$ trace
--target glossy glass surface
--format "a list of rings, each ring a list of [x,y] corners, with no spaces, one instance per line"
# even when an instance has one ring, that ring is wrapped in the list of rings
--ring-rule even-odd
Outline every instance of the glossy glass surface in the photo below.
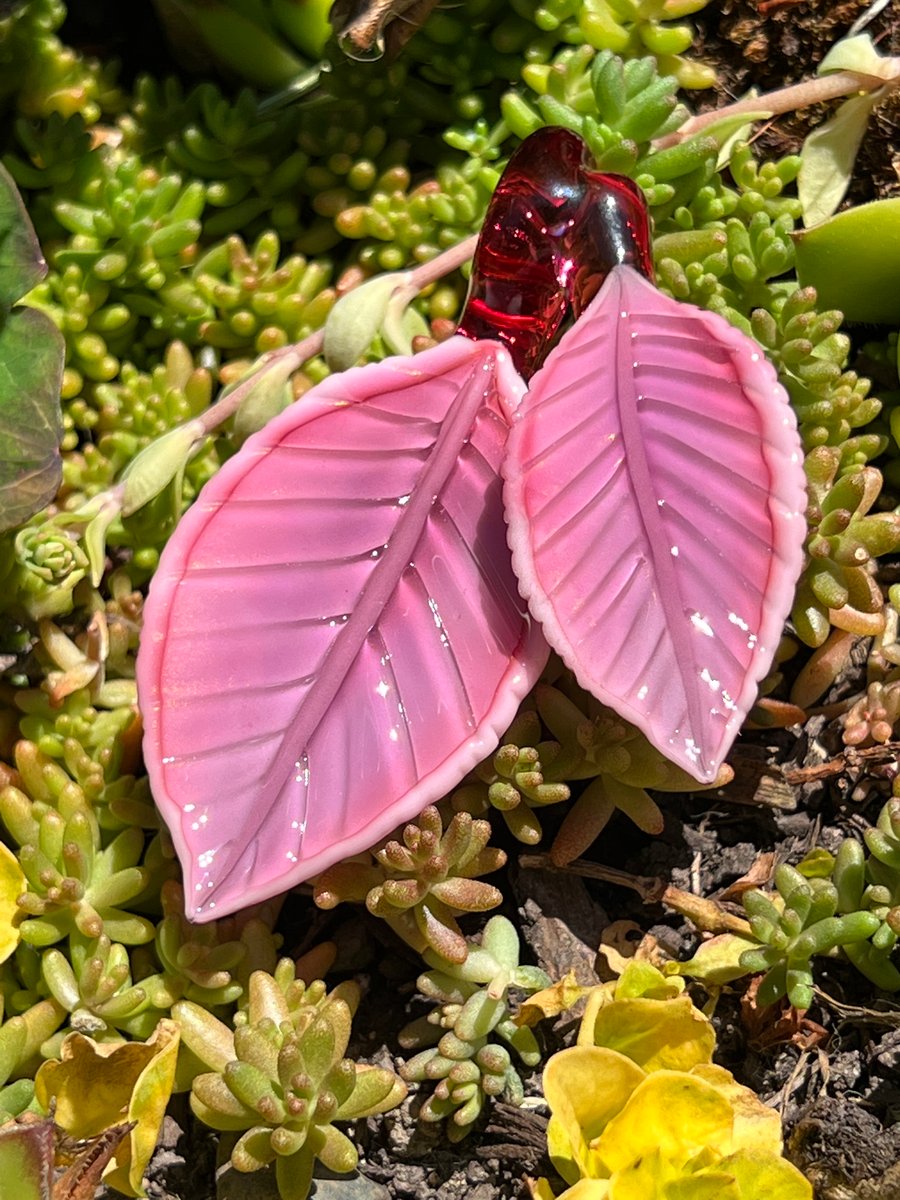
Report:
[[[648,211],[640,189],[631,179],[592,170],[587,146],[577,134],[561,128],[545,128],[528,137],[511,157],[487,212],[476,251],[467,305],[458,331],[469,338],[494,338],[506,345],[518,370],[527,379],[538,369],[563,331],[586,309],[614,265],[626,264],[652,280],[653,274]]]

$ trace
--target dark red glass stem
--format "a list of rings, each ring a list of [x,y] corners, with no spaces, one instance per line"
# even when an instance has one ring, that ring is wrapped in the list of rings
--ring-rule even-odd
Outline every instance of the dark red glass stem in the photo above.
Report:
[[[470,338],[493,338],[504,343],[525,380],[535,373],[566,326],[576,319],[592,300],[612,267],[625,262],[653,280],[649,217],[641,189],[630,179],[591,170],[588,147],[578,135],[563,128],[547,127],[531,135],[514,152],[491,200],[475,253],[470,290],[458,332]]]

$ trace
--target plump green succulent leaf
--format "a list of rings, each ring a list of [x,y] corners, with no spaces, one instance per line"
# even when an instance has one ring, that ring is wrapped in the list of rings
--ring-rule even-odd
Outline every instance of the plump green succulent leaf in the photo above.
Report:
[[[897,325],[900,321],[900,292],[895,285],[900,272],[900,197],[870,203],[841,212],[815,227],[794,234],[798,273],[802,287],[815,287],[821,309],[835,308],[842,311],[848,320]]]
[[[386,317],[391,297],[407,282],[405,274],[396,273],[378,275],[346,293],[335,305],[326,322],[323,354],[332,371],[341,371],[353,366],[369,347]]]
[[[199,1005],[191,1001],[180,1001],[172,1007],[172,1016],[179,1025],[183,1042],[212,1072],[221,1072],[236,1056],[233,1032],[229,1028]]]
[[[400,1078],[391,1071],[378,1067],[358,1066],[356,1076],[356,1080],[352,1094],[338,1109],[336,1119],[347,1120],[354,1120],[388,1111],[402,1102],[406,1095],[406,1086]]]

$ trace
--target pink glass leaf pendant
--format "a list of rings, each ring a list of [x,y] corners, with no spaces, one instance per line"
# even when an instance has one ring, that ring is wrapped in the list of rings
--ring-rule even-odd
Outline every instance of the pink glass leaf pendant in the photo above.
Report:
[[[524,595],[547,638],[586,689],[639,727],[659,750],[701,782],[713,781],[772,662],[802,564],[806,498],[801,446],[787,397],[758,345],[717,315],[669,299],[629,266],[612,269],[601,290],[531,382],[514,421],[504,466],[506,505],[514,567]]]
[[[546,661],[548,649],[519,595],[506,540],[499,472],[511,413],[524,387],[501,346],[456,338],[423,354],[356,369],[330,378],[271,423],[223,467],[179,525],[150,588],[138,681],[146,723],[145,754],[153,791],[183,864],[189,915],[203,921],[271,896],[377,841],[444,793],[493,748]]]

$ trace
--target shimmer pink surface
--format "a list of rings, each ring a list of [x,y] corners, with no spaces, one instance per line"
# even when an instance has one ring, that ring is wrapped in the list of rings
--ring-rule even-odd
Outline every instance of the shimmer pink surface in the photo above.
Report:
[[[457,338],[424,354],[352,370],[324,382],[248,442],[220,471],[179,525],[151,585],[138,670],[145,725],[145,755],[154,795],[173,836],[184,869],[188,912],[196,919],[210,919],[277,893],[378,840],[444,793],[491,750],[544,665],[548,649],[518,593],[506,539],[499,473],[510,415],[524,387],[500,346]]]

